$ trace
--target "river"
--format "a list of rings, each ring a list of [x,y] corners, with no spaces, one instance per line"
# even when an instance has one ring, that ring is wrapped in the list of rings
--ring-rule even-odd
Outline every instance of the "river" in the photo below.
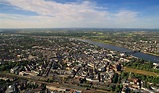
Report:
[[[140,52],[132,52],[130,51],[134,51],[126,48],[121,47],[108,44],[101,43],[92,41],[91,40],[77,39],[80,41],[86,42],[100,47],[112,50],[122,52],[127,51],[129,52],[125,54],[129,54],[138,58],[144,59],[144,60],[153,62],[154,63],[159,63],[159,57],[157,56],[147,54]]]

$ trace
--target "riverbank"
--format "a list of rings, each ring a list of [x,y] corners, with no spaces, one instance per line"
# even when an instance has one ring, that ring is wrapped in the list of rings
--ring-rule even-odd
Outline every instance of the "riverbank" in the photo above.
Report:
[[[91,39],[87,39],[95,42],[105,43],[103,44],[109,44],[115,46],[126,48],[131,50],[135,51],[137,51],[130,48],[121,46],[121,45],[114,44],[113,42],[107,40],[101,41],[103,40]],[[152,53],[143,51],[140,51],[140,52],[151,55],[159,57],[159,54]]]
[[[128,54],[144,60],[146,61],[150,61],[154,63],[159,63],[159,56],[156,56],[148,54],[141,52],[132,52],[130,51],[135,51],[127,48],[125,48],[118,46],[110,44],[106,44],[99,41],[99,42],[94,41],[85,39],[76,39],[80,41],[89,43],[100,47],[109,49],[115,51],[123,52],[128,51],[127,55]]]
[[[146,54],[147,54],[159,57],[159,54],[156,54],[147,52],[141,51],[142,52]]]

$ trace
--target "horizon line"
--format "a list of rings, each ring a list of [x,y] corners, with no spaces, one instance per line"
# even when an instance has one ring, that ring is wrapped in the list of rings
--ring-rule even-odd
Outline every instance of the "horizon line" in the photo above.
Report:
[[[121,28],[101,28],[95,27],[96,28],[91,27],[93,28],[89,28],[85,27],[87,28],[81,27],[60,27],[62,28],[59,27],[57,28],[0,28],[1,29],[159,29],[159,28],[123,28],[125,27]]]

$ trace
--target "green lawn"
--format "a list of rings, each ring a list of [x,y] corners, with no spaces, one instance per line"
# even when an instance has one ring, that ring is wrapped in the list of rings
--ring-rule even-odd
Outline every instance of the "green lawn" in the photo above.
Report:
[[[159,74],[157,73],[148,71],[135,69],[126,67],[124,67],[124,71],[127,72],[131,72],[145,75],[152,76],[154,76],[157,77],[155,76],[159,77]]]

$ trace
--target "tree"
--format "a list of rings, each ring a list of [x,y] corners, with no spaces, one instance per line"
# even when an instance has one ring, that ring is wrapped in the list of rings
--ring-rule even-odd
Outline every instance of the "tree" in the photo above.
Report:
[[[43,91],[44,90],[46,89],[46,84],[42,83],[41,86]]]
[[[121,85],[116,85],[116,90],[114,90],[118,93],[120,93],[122,90],[123,86]]]
[[[125,92],[126,93],[130,93],[131,91],[129,87],[127,85],[124,90]]]
[[[111,91],[115,91],[116,90],[116,86],[114,85],[111,86]]]
[[[118,81],[118,74],[116,73],[114,73],[112,80],[111,78],[112,83],[117,83]]]

